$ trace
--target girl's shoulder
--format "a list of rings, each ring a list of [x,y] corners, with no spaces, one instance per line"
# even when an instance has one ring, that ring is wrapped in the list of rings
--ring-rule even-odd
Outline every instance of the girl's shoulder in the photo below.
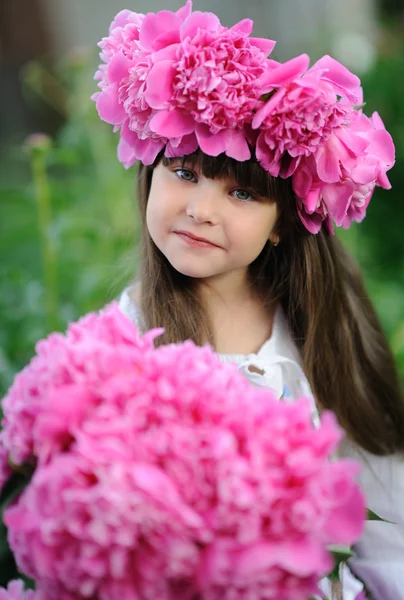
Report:
[[[400,454],[384,456],[376,456],[367,452],[350,442],[346,442],[343,448],[343,453],[346,457],[353,458],[361,464],[361,471],[359,475],[359,482],[365,494],[367,507],[385,521],[367,521],[364,533],[356,548],[356,555],[348,561],[354,573],[365,582],[374,600],[404,600],[404,594],[404,473],[404,457]]]
[[[143,328],[141,311],[139,307],[140,305],[140,291],[139,286],[136,282],[123,290],[120,296],[118,301],[119,307],[123,314],[125,314],[139,329]]]

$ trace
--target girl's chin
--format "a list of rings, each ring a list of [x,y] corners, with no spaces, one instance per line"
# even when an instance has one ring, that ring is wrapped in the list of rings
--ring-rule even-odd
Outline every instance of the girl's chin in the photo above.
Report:
[[[189,277],[199,279],[203,279],[215,276],[220,274],[207,265],[196,265],[194,261],[190,264],[180,261],[170,261],[171,266],[177,271],[183,275]]]

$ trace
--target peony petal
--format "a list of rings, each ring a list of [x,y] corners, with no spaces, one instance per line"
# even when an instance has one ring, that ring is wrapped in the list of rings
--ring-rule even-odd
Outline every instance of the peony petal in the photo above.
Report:
[[[179,42],[179,26],[178,28],[165,32],[157,37],[156,38],[153,43],[153,49],[158,52],[158,51],[166,49],[168,46],[172,45],[176,48]]]
[[[109,30],[110,34],[115,28],[119,27],[123,27],[128,23],[130,18],[133,13],[129,10],[127,9],[123,9],[116,15],[110,26]],[[139,14],[139,16],[144,16],[140,14]]]
[[[292,176],[295,172],[299,166],[303,158],[302,156],[298,156],[293,158],[287,153],[283,157],[281,167],[279,174],[282,178],[286,179]]]
[[[120,138],[117,149],[117,155],[119,162],[121,162],[126,169],[128,169],[134,165],[137,160],[137,157],[134,148],[127,143],[123,138]]]
[[[215,14],[209,12],[205,12],[195,11],[185,20],[181,27],[180,32],[180,37],[182,41],[187,37],[193,38],[197,33],[198,29],[212,31],[217,31],[220,26],[220,21]]]
[[[119,88],[117,83],[113,83],[99,93],[96,99],[96,107],[100,118],[108,123],[119,126],[128,117],[123,106],[119,101]]]
[[[193,133],[182,137],[178,144],[175,145],[172,141],[168,142],[166,146],[165,152],[165,156],[173,158],[185,156],[194,153],[198,148],[198,141],[196,137],[195,133]]]
[[[387,175],[385,173],[381,173],[378,178],[376,184],[377,182],[377,185],[385,189],[391,189],[391,187],[392,187]]]
[[[176,15],[182,20],[180,21],[185,21],[185,19],[189,17],[192,12],[192,0],[187,0],[186,4],[182,7],[176,11]]]
[[[226,152],[226,146],[227,140],[225,131],[221,131],[220,133],[216,134],[210,134],[208,127],[202,124],[198,124],[195,130],[199,145],[202,151],[206,154],[210,156],[217,156],[222,153]]]
[[[301,198],[305,198],[312,186],[313,180],[312,174],[308,168],[302,167],[295,172],[292,179],[292,183],[293,189],[296,195]]]
[[[276,44],[276,41],[268,39],[262,38],[249,38],[251,45],[256,47],[263,52],[265,56],[269,56]]]
[[[320,204],[321,188],[312,189],[307,193],[303,199],[304,206],[309,214],[313,214],[318,208]]]
[[[265,132],[261,131],[259,135],[257,140],[255,149],[256,157],[263,169],[270,173],[274,177],[278,177],[280,170],[280,161],[275,160],[274,153],[268,146],[265,140]]]
[[[136,62],[130,60],[120,51],[114,55],[110,62],[108,66],[107,73],[107,79],[110,84],[115,83],[120,83],[124,78],[128,77],[129,70]]]
[[[329,143],[319,147],[314,156],[316,162],[319,179],[327,183],[333,183],[339,181],[340,175],[339,159],[335,152],[332,144],[329,139]]]
[[[372,157],[369,157],[368,160],[363,160],[358,162],[356,166],[350,171],[350,178],[357,183],[362,184],[368,184],[375,180],[378,176],[380,172],[380,165],[376,158]]]
[[[385,129],[385,127],[384,123],[379,114],[376,110],[372,115],[370,119],[375,129]]]
[[[170,138],[178,138],[193,132],[195,128],[195,123],[192,117],[180,109],[175,109],[171,110],[161,110],[154,116],[150,122],[150,129],[154,132],[163,137]]]
[[[301,221],[307,230],[312,234],[316,234],[320,231],[324,221],[324,217],[318,213],[314,213],[310,215],[307,213],[302,203],[298,203],[297,207],[299,216]]]
[[[376,129],[370,137],[370,142],[368,147],[365,153],[377,156],[378,160],[388,165],[393,165],[395,161],[395,148],[394,143],[390,134],[386,130],[380,129]]]
[[[350,181],[343,181],[345,182],[325,185],[322,191],[322,196],[332,220],[333,219],[337,226],[341,226],[342,223],[347,213],[352,197],[355,188],[353,183]]]
[[[262,77],[262,84],[263,88],[261,92],[265,93],[276,87],[285,85],[294,79],[301,77],[306,71],[309,65],[310,60],[308,54],[302,54],[282,64],[278,67],[269,72]]]
[[[319,70],[323,71],[322,79],[330,82],[352,102],[358,104],[361,102],[362,96],[361,83],[359,78],[351,72],[344,66],[336,60],[326,54],[316,62],[309,71],[315,71]]]
[[[334,133],[336,138],[335,143],[338,140],[349,150],[356,156],[364,154],[368,146],[368,142],[366,138],[356,134],[351,128],[345,127],[340,127],[336,129],[335,128]]]
[[[308,539],[302,539],[279,544],[277,551],[277,563],[286,570],[292,572],[297,575],[302,577],[309,576],[313,573],[323,573],[324,575],[332,569],[333,561],[330,555],[324,547],[316,541]]]
[[[360,536],[363,530],[366,511],[365,508],[364,497],[357,486],[352,486],[350,497],[342,505],[337,507],[330,515],[328,521],[325,525],[325,531],[334,544],[351,544]]]
[[[160,36],[176,30],[178,31],[175,41],[179,43],[179,28],[181,24],[181,19],[173,12],[167,10],[163,10],[156,13],[150,13],[146,14],[139,31],[139,40],[142,46],[147,50],[156,50],[161,48],[155,46],[156,41]]]
[[[251,152],[245,137],[240,131],[229,130],[225,133],[227,133],[226,155],[235,160],[241,162],[251,159]]]
[[[176,71],[174,68],[174,62],[167,60],[159,61],[159,62],[153,66],[147,77],[147,88],[145,92],[145,100],[153,109],[161,109],[166,108],[171,98],[173,93],[172,91],[173,81]]]
[[[262,124],[265,119],[278,104],[286,94],[286,88],[281,88],[258,110],[254,116],[252,123],[253,129],[258,129]]]
[[[154,64],[156,64],[161,61],[175,61],[177,56],[178,44],[172,44],[159,50],[155,52],[151,55],[151,59]]]
[[[229,28],[230,31],[234,31],[238,32],[243,33],[248,36],[252,33],[254,24],[253,20],[247,18],[240,21],[233,26]]]
[[[133,134],[130,144],[124,137],[121,137],[118,147],[118,160],[128,169],[139,160],[146,165],[152,165],[160,151],[164,148],[165,142],[162,140],[154,140],[148,139],[142,140],[133,132],[129,132]]]

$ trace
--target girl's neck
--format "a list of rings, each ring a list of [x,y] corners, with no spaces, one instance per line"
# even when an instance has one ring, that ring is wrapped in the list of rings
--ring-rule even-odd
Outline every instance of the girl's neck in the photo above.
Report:
[[[217,282],[202,282],[200,289],[202,299],[210,318],[213,330],[215,342],[215,350],[222,354],[247,354],[256,353],[266,340],[271,336],[274,310],[265,305],[247,279],[238,278],[225,285],[217,285]]]

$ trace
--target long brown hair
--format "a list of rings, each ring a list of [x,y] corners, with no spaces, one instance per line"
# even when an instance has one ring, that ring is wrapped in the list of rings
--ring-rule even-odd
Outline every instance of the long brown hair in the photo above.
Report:
[[[305,372],[320,407],[333,410],[350,438],[372,453],[382,455],[404,449],[404,404],[394,362],[378,318],[366,292],[357,266],[338,240],[323,227],[317,235],[310,234],[300,221],[290,181],[272,177],[261,168],[255,159],[241,163],[222,155],[214,158],[197,151],[185,159],[197,164],[204,176],[211,178],[227,176],[237,181],[241,187],[253,188],[262,196],[278,203],[277,231],[281,241],[275,249],[269,243],[250,267],[251,281],[264,302],[279,302],[285,314],[291,334],[301,353]],[[140,277],[140,306],[146,327],[165,327],[165,333],[159,343],[176,342],[191,338],[197,345],[208,341],[214,346],[214,333],[198,294],[194,280],[177,272],[151,240],[146,224],[146,207],[154,168],[161,159],[166,164],[171,160],[159,157],[153,166],[140,167],[138,197],[141,217],[143,224]]]

